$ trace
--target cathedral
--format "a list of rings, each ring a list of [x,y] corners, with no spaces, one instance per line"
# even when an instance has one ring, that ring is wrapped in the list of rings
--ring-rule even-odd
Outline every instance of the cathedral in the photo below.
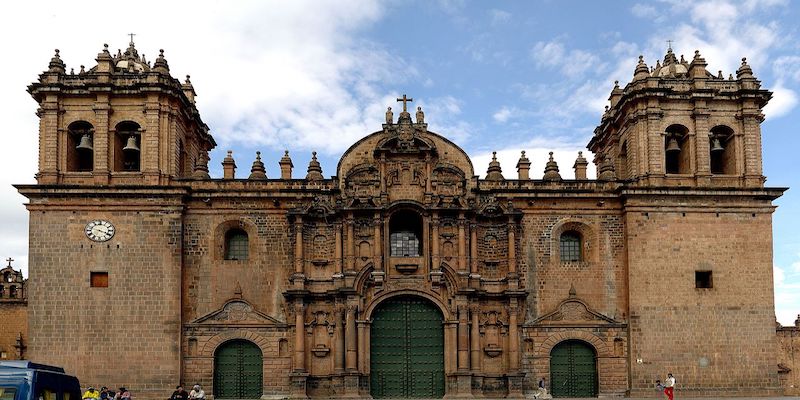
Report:
[[[688,61],[670,50],[651,67],[640,57],[626,86],[615,85],[585,154],[579,152],[569,174],[551,158],[541,176],[522,151],[514,175],[492,160],[483,179],[465,151],[441,133],[429,131],[424,111],[404,95],[382,124],[349,147],[326,178],[314,153],[304,172],[297,173],[288,150],[276,166],[265,166],[259,153],[244,174],[229,150],[222,161],[223,178],[209,176],[209,152],[217,145],[196,106],[193,84],[173,78],[163,51],[151,64],[131,45],[113,55],[105,45],[92,68],[68,69],[56,51],[47,68],[27,89],[39,107],[39,166],[35,184],[15,186],[26,197],[30,218],[29,340],[26,354],[34,361],[62,365],[85,385],[124,385],[142,399],[163,399],[177,383],[202,385],[210,399],[348,398],[523,398],[537,392],[540,379],[554,397],[652,396],[655,380],[674,373],[682,396],[780,395],[787,367],[779,368],[772,277],[772,213],[785,188],[765,188],[761,152],[762,109],[772,97],[744,59],[733,75],[711,74],[699,51]],[[586,176],[589,163],[596,165],[597,177]]]

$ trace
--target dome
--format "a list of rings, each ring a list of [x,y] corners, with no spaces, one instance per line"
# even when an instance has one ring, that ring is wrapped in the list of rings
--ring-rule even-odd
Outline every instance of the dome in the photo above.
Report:
[[[689,64],[681,57],[680,63],[677,59],[671,48],[669,48],[666,55],[665,54],[663,65],[657,64],[652,74],[653,77],[668,78],[684,77],[688,76]]]
[[[114,58],[116,71],[140,73],[149,71],[150,68],[144,57],[145,56],[139,57],[138,52],[135,48],[134,43],[130,42],[128,47],[124,53],[119,53]]]

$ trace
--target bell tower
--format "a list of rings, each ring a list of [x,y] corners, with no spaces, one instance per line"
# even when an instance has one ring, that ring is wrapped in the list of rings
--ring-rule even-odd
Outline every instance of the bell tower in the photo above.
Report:
[[[209,128],[201,119],[195,104],[195,92],[188,75],[184,84],[172,77],[162,49],[153,64],[139,54],[132,39],[127,49],[112,56],[106,44],[97,57],[95,66],[87,69],[82,65],[77,73],[73,67],[68,73],[57,49],[46,70],[40,75],[38,81],[28,86],[28,91],[39,104],[39,170],[36,176],[38,184],[152,185],[168,185],[173,179],[191,177],[195,167],[207,161],[207,154],[216,144],[209,134]]]
[[[707,63],[697,50],[691,62],[676,56],[669,47],[662,63],[658,60],[653,68],[648,68],[641,55],[631,82],[622,89],[616,83],[609,97],[610,103],[588,146],[595,154],[595,163],[598,167],[609,164],[615,168],[617,177],[634,185],[662,186],[763,187],[760,123],[765,119],[762,110],[773,94],[763,88],[744,58],[734,77],[731,73],[726,79],[720,70],[716,76],[706,70]]]

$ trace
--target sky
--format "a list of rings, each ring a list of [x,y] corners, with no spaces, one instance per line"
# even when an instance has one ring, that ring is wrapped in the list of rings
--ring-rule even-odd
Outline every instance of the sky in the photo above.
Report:
[[[541,178],[549,150],[554,152],[564,178],[573,178],[572,165],[579,150],[590,156],[585,146],[597,125],[615,79],[623,86],[630,81],[640,53],[649,66],[663,58],[669,39],[675,52],[691,58],[697,48],[708,62],[710,72],[734,73],[744,56],[765,87],[774,92],[762,125],[764,168],[768,186],[793,188],[777,201],[773,227],[776,312],[779,322],[790,326],[800,311],[800,237],[793,228],[800,224],[800,179],[797,174],[800,79],[800,4],[788,0],[608,1],[493,1],[431,0],[375,1],[368,0],[216,1],[168,2],[142,0],[116,9],[113,2],[82,1],[80,7],[61,1],[16,2],[0,14],[0,50],[5,64],[0,68],[0,113],[5,126],[0,136],[0,256],[15,258],[14,265],[27,273],[27,215],[24,198],[10,185],[34,182],[38,141],[37,105],[24,90],[46,67],[56,47],[69,68],[92,67],[105,42],[113,51],[126,48],[132,32],[138,51],[153,62],[163,48],[173,76],[182,79],[188,73],[198,95],[197,106],[218,144],[209,162],[213,178],[222,176],[220,163],[226,150],[233,150],[240,176],[246,175],[258,149],[271,177],[279,176],[278,161],[287,148],[295,164],[294,177],[303,177],[312,151],[317,151],[325,176],[332,176],[341,153],[358,139],[380,129],[387,105],[400,110],[394,98],[406,94],[425,110],[428,128],[453,140],[470,154],[478,174],[484,175],[493,150],[497,152],[505,177],[516,177],[515,165],[522,149],[533,162],[531,176]]]

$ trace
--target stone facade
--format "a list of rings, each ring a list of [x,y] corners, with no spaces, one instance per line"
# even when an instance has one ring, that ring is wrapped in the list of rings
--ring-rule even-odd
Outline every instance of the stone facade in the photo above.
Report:
[[[779,376],[781,385],[784,389],[784,395],[795,396],[800,395],[800,316],[799,314],[794,326],[785,326],[777,325]]]
[[[467,154],[447,138],[429,130],[420,107],[412,117],[405,104],[397,119],[389,108],[382,129],[356,142],[342,156],[333,177],[326,180],[314,156],[304,179],[292,178],[293,163],[287,152],[280,162],[280,179],[270,179],[258,155],[247,179],[238,178],[232,152],[223,160],[224,178],[209,178],[207,154],[216,144],[194,105],[194,88],[171,77],[163,52],[152,66],[131,46],[115,56],[103,49],[94,68],[70,75],[57,53],[30,92],[40,106],[40,167],[36,184],[16,186],[30,201],[31,359],[65,366],[88,384],[124,384],[144,398],[160,398],[177,382],[199,382],[213,395],[223,386],[222,348],[231,342],[254,344],[260,358],[260,394],[267,397],[369,397],[377,363],[371,347],[373,321],[385,314],[386,300],[412,298],[432,304],[441,314],[445,397],[522,397],[534,390],[540,378],[560,377],[554,353],[567,343],[577,343],[595,354],[585,390],[600,396],[652,394],[654,379],[674,372],[684,394],[772,395],[781,393],[774,329],[771,222],[774,201],[785,189],[763,187],[760,141],[761,110],[770,97],[744,61],[735,79],[711,76],[698,52],[690,64],[671,52],[651,70],[641,60],[629,85],[612,89],[609,107],[588,146],[598,168],[598,179],[586,178],[586,160],[579,154],[574,166],[576,179],[563,179],[552,157],[541,180],[531,179],[524,151],[518,164],[518,179],[505,178],[496,159],[480,180]],[[96,368],[91,360],[125,359],[125,368]]]
[[[22,272],[14,269],[12,265],[13,259],[7,259],[8,265],[0,270],[0,322],[0,360],[12,360],[23,359],[27,355],[28,327],[27,304],[27,280],[23,278]]]

